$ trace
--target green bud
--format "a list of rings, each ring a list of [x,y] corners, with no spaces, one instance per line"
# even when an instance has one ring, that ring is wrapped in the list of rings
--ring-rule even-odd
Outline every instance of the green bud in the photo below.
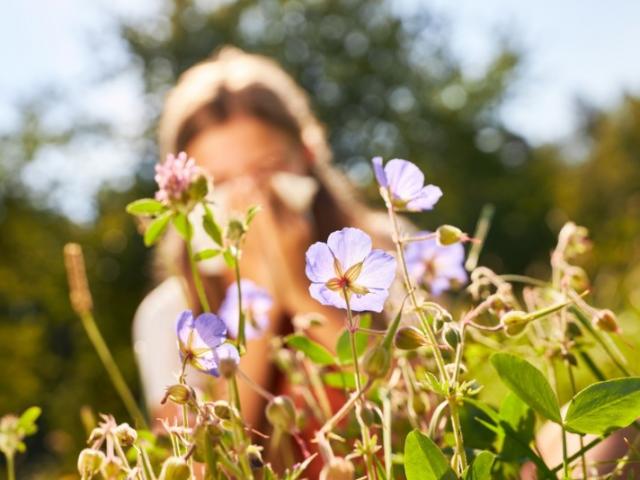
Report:
[[[218,365],[218,369],[222,377],[228,379],[232,378],[235,374],[238,366],[235,359],[231,358],[221,358]]]
[[[462,337],[459,328],[455,325],[451,323],[446,323],[444,327],[442,335],[443,341],[448,345],[454,350],[455,350],[461,341]]]
[[[440,245],[445,246],[456,244],[465,238],[467,235],[458,228],[454,226],[448,225],[442,225],[437,230],[437,241]]]
[[[105,456],[103,452],[99,450],[90,448],[85,448],[79,454],[77,466],[79,474],[83,477],[91,478],[94,475],[98,473],[105,459]]]
[[[388,350],[380,345],[376,345],[366,353],[363,359],[363,371],[369,376],[373,378],[380,378],[385,376],[389,369],[391,361],[391,356]]]
[[[191,184],[188,191],[189,197],[192,202],[196,203],[204,199],[208,192],[209,187],[209,183],[206,177],[202,175],[193,182]]]
[[[412,326],[406,326],[398,329],[395,338],[395,345],[398,349],[405,350],[412,350],[428,344],[428,339],[424,336],[420,330]]]
[[[226,237],[230,242],[235,243],[241,240],[247,232],[245,224],[239,220],[233,219],[228,222],[226,233]]]
[[[213,411],[216,417],[222,420],[229,420],[233,418],[234,414],[232,407],[224,400],[219,400],[212,403]]]
[[[115,428],[114,432],[116,437],[122,446],[128,447],[134,444],[137,438],[137,434],[136,430],[131,427],[126,423],[122,423]]]
[[[292,371],[294,362],[293,354],[290,350],[283,348],[279,348],[276,353],[274,360],[279,369],[287,373]]]
[[[105,460],[102,464],[101,468],[101,472],[103,476],[106,480],[118,479],[121,473],[123,473],[123,467],[122,460],[117,457],[110,457]]]
[[[290,431],[295,429],[296,425],[296,414],[294,402],[289,397],[280,395],[273,398],[268,404],[266,408],[266,416],[268,421],[275,427],[283,431]]]
[[[573,266],[569,270],[567,274],[568,276],[569,286],[574,290],[578,292],[582,292],[589,288],[589,279],[586,273],[582,268]]]
[[[191,473],[187,461],[180,457],[171,456],[163,464],[159,480],[187,480],[191,478]]]
[[[354,464],[348,460],[342,457],[333,457],[323,468],[319,476],[320,480],[353,480],[355,472]]]
[[[592,321],[593,326],[598,329],[607,332],[615,333],[620,331],[616,316],[612,311],[607,309],[604,309],[597,312]]]
[[[261,451],[261,447],[254,445],[250,445],[247,449],[247,454],[250,466],[253,471],[260,470],[264,466],[264,462],[262,458]]]
[[[514,310],[506,313],[501,317],[500,321],[507,336],[516,336],[522,333],[532,318],[530,315],[522,311]]]
[[[189,403],[195,400],[196,395],[194,390],[190,386],[183,384],[175,384],[167,387],[165,397],[162,403],[166,402],[167,399],[171,400],[174,403],[182,405]]]

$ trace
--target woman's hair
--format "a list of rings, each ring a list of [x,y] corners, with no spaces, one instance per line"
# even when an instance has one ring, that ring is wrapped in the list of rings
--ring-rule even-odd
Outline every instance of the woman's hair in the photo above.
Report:
[[[382,246],[388,246],[372,218],[376,216],[356,198],[355,191],[343,174],[331,166],[331,154],[324,127],[313,114],[307,94],[277,63],[263,56],[247,53],[237,48],[227,46],[219,50],[213,57],[190,68],[180,77],[178,83],[168,94],[159,127],[159,138],[161,158],[165,158],[167,154],[184,150],[197,135],[212,125],[223,123],[236,114],[250,115],[280,129],[295,142],[312,154],[311,173],[320,184],[312,207],[317,238],[324,241],[331,232],[347,226],[358,226],[372,234],[374,242]],[[187,273],[184,248],[178,250],[179,243],[167,239],[158,251],[157,266],[166,273],[166,266],[184,265],[182,272]],[[187,280],[190,275],[183,275]]]

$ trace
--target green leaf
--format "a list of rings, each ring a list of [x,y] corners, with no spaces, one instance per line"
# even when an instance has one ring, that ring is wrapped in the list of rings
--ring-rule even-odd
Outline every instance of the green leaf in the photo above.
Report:
[[[338,340],[336,347],[337,356],[340,363],[344,365],[348,365],[353,363],[353,358],[348,330],[344,329]],[[368,337],[366,333],[362,332],[356,332],[355,336],[356,350],[358,358],[363,354],[366,349],[368,341]],[[371,314],[364,314],[360,316],[359,325],[364,328],[369,328],[371,324]]]
[[[550,385],[542,373],[535,367],[525,360],[513,355],[505,353],[492,354],[491,361],[501,379],[508,387],[514,393],[524,402],[540,414],[556,423],[561,424],[562,420],[557,399]]]
[[[154,199],[148,198],[136,200],[127,205],[126,208],[127,213],[134,215],[155,215],[163,212],[166,208],[162,203]]]
[[[534,440],[535,416],[531,408],[513,393],[509,392],[504,399],[500,407],[499,414],[501,421],[509,425],[517,434],[521,441],[521,443],[510,441],[505,435],[501,442],[502,446],[499,451],[501,459],[515,460],[527,456],[528,452],[520,446],[520,443],[530,444]]]
[[[34,406],[24,411],[20,417],[18,421],[18,425],[24,435],[31,435],[37,432],[37,428],[36,421],[40,416],[42,411],[40,407]]]
[[[488,451],[481,451],[476,457],[471,466],[467,471],[463,478],[466,480],[492,480],[491,470],[495,460],[495,455]]]
[[[229,247],[222,252],[224,260],[228,267],[232,269],[235,268],[236,260],[233,254],[230,250]]]
[[[196,261],[200,261],[216,257],[217,256],[221,253],[221,250],[217,249],[206,249],[196,253],[194,256],[194,260]]]
[[[167,211],[162,214],[153,220],[148,226],[145,232],[144,237],[144,242],[147,247],[154,245],[165,231],[172,216],[172,211]]]
[[[190,242],[193,234],[193,229],[186,214],[181,212],[174,215],[172,223],[180,235],[185,241]]]
[[[335,363],[333,355],[324,347],[303,335],[297,334],[293,334],[285,337],[285,343],[294,349],[302,352],[314,363],[320,365],[334,365]]]
[[[355,376],[351,373],[347,372],[326,372],[321,375],[322,380],[324,384],[330,387],[344,390],[347,389],[351,390],[356,388]]]
[[[413,430],[406,437],[404,448],[404,469],[407,480],[456,480],[456,476],[443,453],[431,439],[417,430]]]
[[[209,207],[205,203],[204,205],[205,214],[203,216],[203,227],[205,231],[214,242],[219,246],[223,246],[222,231],[220,227],[215,220],[213,215]]]
[[[245,224],[247,227],[250,225],[254,218],[256,214],[260,212],[262,208],[260,205],[256,205],[249,207],[246,213],[245,220]]]
[[[640,378],[635,377],[610,380],[593,384],[577,393],[570,403],[565,419],[565,425],[568,430],[578,433],[587,433],[599,435],[603,435],[620,428],[630,425],[636,418],[640,417]]]

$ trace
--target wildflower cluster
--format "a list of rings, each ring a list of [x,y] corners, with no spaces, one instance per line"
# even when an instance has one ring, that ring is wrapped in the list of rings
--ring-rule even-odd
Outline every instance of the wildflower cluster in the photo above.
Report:
[[[589,246],[587,230],[569,222],[561,231],[551,259],[550,279],[501,274],[476,264],[484,238],[474,238],[452,225],[433,226],[429,231],[404,231],[398,214],[428,212],[436,207],[444,192],[438,187],[424,184],[424,174],[410,161],[373,159],[372,165],[388,215],[393,252],[382,250],[366,232],[348,225],[311,245],[306,252],[306,274],[311,298],[344,314],[344,325],[333,346],[316,341],[315,330],[325,321],[320,314],[299,314],[292,319],[293,333],[271,339],[272,359],[291,387],[286,395],[273,395],[243,372],[241,359],[252,346],[246,342],[269,332],[269,320],[274,301],[264,288],[241,276],[239,262],[256,208],[222,226],[214,219],[207,197],[211,184],[184,153],[157,167],[157,197],[133,202],[127,210],[143,219],[146,244],[154,244],[171,224],[184,240],[199,301],[193,311],[184,311],[177,320],[176,338],[183,367],[174,385],[168,385],[164,401],[182,410],[182,417],[163,421],[165,443],[138,425],[136,430],[105,415],[77,460],[81,477],[134,478],[142,480],[199,478],[290,479],[309,477],[314,470],[321,479],[516,479],[527,462],[534,466],[539,478],[570,478],[575,473],[589,479],[600,466],[589,462],[589,450],[640,417],[640,378],[633,377],[613,337],[621,332],[615,313],[588,304],[589,278],[578,262]],[[221,255],[235,277],[216,315],[211,311],[197,265],[199,261]],[[271,431],[259,432],[244,419],[237,382],[239,378],[266,400],[265,416]],[[552,465],[536,445],[535,417],[559,427],[564,448],[561,462]],[[208,398],[191,387],[189,367],[221,378],[228,397]],[[476,374],[490,365],[509,391],[508,396],[484,390]],[[195,253],[191,244],[194,221],[200,221],[212,244]],[[580,437],[580,452],[569,454],[566,444],[567,431]],[[275,466],[272,452],[292,453],[285,465]],[[621,473],[630,461],[628,455],[612,464],[613,473]],[[601,366],[604,357],[617,369],[613,380]],[[483,237],[489,219],[481,217],[475,237]],[[473,254],[465,261],[465,248],[470,245]],[[547,379],[540,369],[554,373]],[[341,395],[340,405],[330,400]],[[291,452],[295,444],[300,456]]]

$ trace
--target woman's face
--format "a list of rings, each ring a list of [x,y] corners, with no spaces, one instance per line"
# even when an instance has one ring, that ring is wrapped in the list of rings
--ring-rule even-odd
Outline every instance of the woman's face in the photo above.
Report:
[[[234,115],[224,122],[212,125],[195,136],[185,148],[189,156],[195,158],[197,163],[213,177],[215,183],[219,184],[231,179],[247,176],[257,179],[268,176],[273,173],[282,171],[302,175],[308,174],[308,169],[303,149],[281,130],[253,117],[246,115]]]

